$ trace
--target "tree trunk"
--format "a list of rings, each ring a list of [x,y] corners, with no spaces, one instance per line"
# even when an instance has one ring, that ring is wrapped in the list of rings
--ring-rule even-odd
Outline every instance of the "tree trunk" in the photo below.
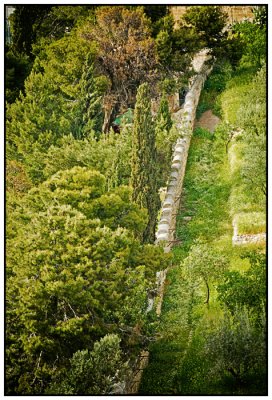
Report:
[[[210,291],[208,282],[205,278],[204,281],[206,285],[207,291],[207,297],[205,303],[209,308],[209,305]]]
[[[103,133],[105,133],[109,131],[111,123],[112,108],[108,109],[105,109],[104,112],[104,120],[102,129]]]
[[[231,367],[227,369],[236,380],[237,384],[239,385],[243,384],[243,381],[240,375],[240,368],[237,372]]]
[[[102,130],[103,133],[105,133],[109,132],[111,126],[114,119],[115,119],[120,107],[116,99],[108,99],[104,104],[103,108],[104,114],[104,120]]]

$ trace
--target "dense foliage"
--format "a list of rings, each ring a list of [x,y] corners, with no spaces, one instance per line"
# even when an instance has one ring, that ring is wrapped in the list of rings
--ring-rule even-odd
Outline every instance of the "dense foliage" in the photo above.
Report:
[[[266,66],[264,65],[258,73],[245,99],[242,104],[238,117],[241,125],[244,129],[245,133],[243,135],[242,139],[245,146],[243,152],[243,162],[241,170],[241,175],[247,191],[252,193],[260,201],[265,202],[266,192],[266,159],[264,156],[266,149]]]
[[[265,214],[266,172],[266,71],[264,50],[266,46],[265,28],[266,8],[259,11],[253,22],[246,21],[239,24],[230,33],[240,47],[239,52],[231,51],[227,60],[226,53],[216,50],[218,59],[202,93],[197,114],[199,118],[205,110],[211,110],[222,119],[214,133],[202,128],[196,128],[192,138],[182,196],[182,201],[177,220],[176,237],[180,242],[174,248],[173,268],[168,272],[157,342],[150,346],[150,362],[144,373],[139,393],[143,395],[267,395],[267,348],[266,295],[267,281],[265,241],[235,245],[233,225],[236,220],[239,235],[246,237],[264,233],[266,229]],[[257,53],[250,53],[249,48],[256,45],[260,41]]]
[[[155,129],[151,113],[151,102],[149,89],[147,84],[144,84],[139,87],[135,109],[134,123],[132,135],[132,168],[131,183],[133,190],[132,199],[142,207],[148,208],[148,223],[142,239],[146,242],[154,242],[155,236],[156,218],[160,204],[158,192],[157,176],[158,172],[157,163],[157,157],[155,135]]]
[[[131,174],[132,126],[124,122],[119,135],[111,131],[106,135],[101,133],[108,93],[113,82],[107,74],[100,73],[98,44],[84,34],[92,22],[90,18],[86,20],[86,8],[54,7],[29,39],[27,54],[32,47],[36,55],[31,73],[25,82],[24,94],[7,107],[7,272],[7,352],[6,389],[8,394],[61,393],[65,394],[108,393],[124,380],[127,362],[135,357],[139,347],[145,346],[152,331],[146,322],[150,316],[146,313],[148,292],[155,289],[156,271],[166,267],[168,260],[161,248],[143,244],[142,240],[148,224],[152,224],[153,239],[157,208],[150,218],[144,204],[138,205],[131,200],[133,190],[128,186]],[[130,10],[116,7],[116,13],[123,12],[128,22],[137,15],[141,24],[146,18],[141,10]],[[60,29],[47,32],[54,15],[64,28],[69,18],[71,31],[69,35]],[[77,375],[81,367],[94,377],[85,385],[79,386]],[[14,30],[19,22],[17,15],[28,10],[22,9],[15,14]],[[156,188],[151,186],[149,193],[157,197]],[[112,360],[112,367],[107,363],[107,356]],[[65,371],[71,364],[71,374]],[[99,21],[102,10],[96,16]],[[116,375],[116,367],[121,373]],[[110,7],[105,13],[113,11]],[[106,363],[108,370],[102,368]],[[93,16],[93,10],[87,15]],[[138,119],[136,112],[135,125]]]
[[[167,6],[83,6],[16,5],[10,19],[13,42],[6,49],[6,187],[7,193],[6,256],[6,395],[65,395],[114,394],[122,391],[139,351],[161,337],[153,346],[159,350],[161,380],[165,361],[168,366],[167,393],[199,393],[208,386],[214,394],[220,387],[227,394],[226,381],[231,377],[238,392],[251,378],[253,390],[260,382],[260,393],[263,389],[265,349],[264,343],[265,307],[265,260],[259,251],[231,256],[232,249],[222,244],[231,230],[227,216],[249,211],[262,222],[265,196],[266,96],[265,87],[266,9],[257,9],[254,23],[239,23],[229,35],[223,32],[226,20],[219,6],[190,7],[184,18],[176,24]],[[225,121],[213,135],[202,129],[196,131],[184,189],[187,222],[179,224],[177,234],[183,245],[174,251],[175,259],[169,276],[171,285],[165,306],[172,310],[169,318],[161,317],[166,336],[161,335],[154,309],[148,312],[150,294],[156,293],[156,272],[169,266],[171,257],[154,243],[159,204],[159,187],[166,187],[173,146],[179,134],[172,119],[167,96],[187,86],[193,71],[190,63],[196,52],[206,46],[217,61],[215,73],[206,85],[206,107],[212,105]],[[243,89],[247,96],[241,97],[238,109],[229,113],[233,119],[226,118],[226,95],[237,83],[235,74],[243,76],[245,66],[250,67]],[[237,144],[242,161],[229,173],[227,160],[233,153]],[[246,203],[237,194],[238,188],[244,190]],[[161,342],[171,358],[170,362],[160,348]],[[162,387],[153,388],[152,394],[162,394]],[[117,129],[112,123],[117,115],[120,122]],[[121,116],[129,109],[131,113],[130,119]],[[236,268],[246,263],[247,271]],[[203,370],[208,371],[209,386]]]
[[[33,7],[28,7],[27,5],[18,7],[19,6],[15,7],[15,10],[11,17],[12,44],[13,49],[16,53],[25,54],[33,57],[32,52],[32,45],[35,41],[40,28],[43,22],[47,17],[51,10],[52,6],[48,5],[37,5]]]
[[[220,43],[225,35],[224,36],[223,29],[226,24],[227,16],[222,10],[220,6],[193,6],[188,9],[183,18],[186,23],[192,27],[193,31],[199,34],[201,42],[201,47],[207,47],[214,51],[215,48],[220,46]]]
[[[7,353],[9,362],[8,377],[8,384],[12,393],[31,392],[40,393],[45,389],[56,364],[61,368],[77,349],[90,349],[93,341],[109,332],[125,332],[124,341],[130,340],[136,344],[143,341],[143,326],[146,315],[146,291],[155,287],[155,271],[167,261],[158,247],[143,246],[136,238],[142,235],[146,219],[146,213],[130,202],[130,195],[127,187],[118,187],[114,192],[105,192],[105,178],[99,172],[80,167],[75,167],[67,171],[60,171],[38,187],[31,190],[21,201],[19,218],[10,222],[12,226],[8,244],[7,272],[8,280],[7,284],[8,324],[7,328],[9,349]],[[41,369],[37,372],[34,366],[38,363]],[[39,379],[34,378],[38,372]],[[18,374],[20,378],[16,385]]]
[[[63,371],[62,375],[56,378],[46,392],[46,394],[55,395],[62,393],[66,395],[95,394],[103,394],[114,393],[120,383],[125,377],[128,368],[127,364],[122,361],[122,351],[120,347],[120,338],[116,335],[112,334],[108,334],[99,341],[94,343],[94,349],[90,352],[87,350],[78,351],[74,353],[68,369]]]
[[[129,10],[125,7],[101,7],[96,14],[96,23],[84,26],[81,35],[87,40],[96,42],[98,48],[97,59],[98,68],[101,74],[107,76],[110,81],[110,86],[105,101],[105,117],[103,131],[108,131],[113,120],[116,115],[122,108],[130,106],[134,104],[138,86],[144,81],[150,82],[154,81],[156,61],[155,58],[155,45],[150,36],[148,21],[142,9],[137,9]]]

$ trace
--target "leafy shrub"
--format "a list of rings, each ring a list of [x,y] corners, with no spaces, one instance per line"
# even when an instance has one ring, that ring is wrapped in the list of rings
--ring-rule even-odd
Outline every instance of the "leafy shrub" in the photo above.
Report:
[[[220,104],[217,99],[219,94],[225,89],[227,82],[231,75],[232,69],[228,62],[220,62],[215,65],[213,70],[211,74],[205,82],[204,89],[201,94],[199,104],[197,110],[196,117],[199,118],[202,113],[210,109],[214,112],[215,115],[221,117],[221,108]]]
[[[233,378],[236,391],[243,393],[260,393],[265,394],[266,390],[266,353],[265,330],[265,318],[263,318],[261,327],[256,327],[252,320],[252,313],[246,307],[236,308],[234,314],[226,312],[224,316],[220,321],[217,328],[206,336],[206,354],[210,361],[210,371],[213,376],[221,376],[222,379],[229,375]]]
[[[213,133],[206,129],[204,128],[198,127],[194,129],[194,133],[193,133],[195,137],[199,137],[208,139],[212,139],[213,137]]]
[[[108,334],[99,341],[94,343],[94,347],[92,351],[82,350],[75,352],[70,360],[70,368],[68,368],[60,381],[57,380],[51,384],[50,388],[47,390],[47,394],[53,394],[58,395],[62,394],[70,395],[103,394],[110,394],[118,384],[120,385],[128,368],[126,363],[122,359],[123,355],[120,346],[120,338],[115,334]]]

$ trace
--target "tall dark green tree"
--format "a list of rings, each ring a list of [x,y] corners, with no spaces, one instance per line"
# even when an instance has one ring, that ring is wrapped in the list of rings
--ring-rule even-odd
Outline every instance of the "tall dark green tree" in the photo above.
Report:
[[[12,40],[12,46],[14,51],[20,54],[24,53],[29,56],[33,56],[32,51],[32,45],[35,41],[37,36],[37,32],[42,23],[51,10],[52,6],[48,5],[16,5],[15,10],[10,19],[11,20]]]
[[[168,131],[170,130],[173,124],[170,111],[169,108],[169,104],[167,99],[165,93],[163,93],[160,103],[157,118],[157,124],[159,124],[160,125],[162,129],[164,129]]]
[[[155,238],[155,229],[158,209],[160,204],[158,192],[157,177],[157,172],[155,134],[155,127],[152,119],[151,110],[151,103],[150,92],[148,84],[144,83],[139,87],[137,95],[134,117],[134,121],[132,143],[132,168],[131,181],[133,189],[132,200],[142,207],[148,208],[148,222],[143,237],[144,242],[153,242]]]
[[[82,128],[82,136],[85,136],[90,130],[94,130],[97,137],[102,130],[103,120],[102,104],[101,102],[103,89],[106,89],[107,85],[106,77],[103,81],[103,77],[97,78],[95,81],[94,74],[94,69],[93,56],[90,52],[87,57],[84,68],[81,80],[81,84],[82,106],[80,118],[82,118],[83,127]],[[100,81],[99,83],[98,78]]]
[[[26,78],[30,72],[32,65],[27,56],[23,54],[14,53],[10,46],[5,46],[5,100],[9,103],[14,102],[19,95],[20,91],[24,92],[24,82]]]
[[[165,16],[169,13],[167,5],[145,5],[143,6],[145,14],[150,18],[153,24]]]
[[[42,37],[55,40],[60,38],[66,34],[64,33],[70,32],[74,27],[82,22],[86,18],[92,14],[97,6],[89,5],[65,5],[63,6],[52,6],[49,13],[43,21],[37,32],[37,38],[38,40]]]
[[[183,17],[183,21],[190,26],[193,30],[198,36],[200,41],[202,42],[202,46],[208,47],[211,54],[216,55],[217,48],[220,48],[222,42],[226,35],[223,31],[227,21],[227,14],[223,12],[222,8],[219,6],[193,6],[189,7]]]
[[[173,78],[173,72],[178,73],[179,79],[183,78],[186,82],[189,77],[191,61],[197,51],[199,51],[202,47],[202,43],[199,38],[199,35],[190,27],[181,25],[176,28],[173,16],[169,14],[157,21],[153,29],[155,33],[156,49],[157,56],[162,72],[161,70],[163,76],[169,78]]]
[[[159,186],[164,186],[169,174],[170,164],[171,166],[172,148],[173,144],[175,141],[175,135],[176,131],[171,129],[173,125],[173,121],[172,120],[168,102],[166,95],[163,93],[160,103],[156,119],[156,124],[155,128],[156,136],[156,142],[158,157],[159,179]]]

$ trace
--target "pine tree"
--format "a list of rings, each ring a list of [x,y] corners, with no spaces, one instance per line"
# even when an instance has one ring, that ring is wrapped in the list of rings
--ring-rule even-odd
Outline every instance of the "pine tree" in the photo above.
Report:
[[[163,30],[158,33],[156,40],[157,50],[160,62],[165,66],[169,65],[169,61],[171,60],[172,52],[172,43],[171,38],[168,32]]]
[[[148,212],[148,221],[146,229],[143,235],[144,242],[153,242],[155,238],[155,231],[157,214],[160,202],[159,201],[157,182],[156,146],[155,143],[155,128],[152,120],[150,91],[147,83],[140,85],[138,90],[135,109],[132,143],[132,167],[131,182],[133,189],[132,200],[136,202],[139,206],[147,208]]]

